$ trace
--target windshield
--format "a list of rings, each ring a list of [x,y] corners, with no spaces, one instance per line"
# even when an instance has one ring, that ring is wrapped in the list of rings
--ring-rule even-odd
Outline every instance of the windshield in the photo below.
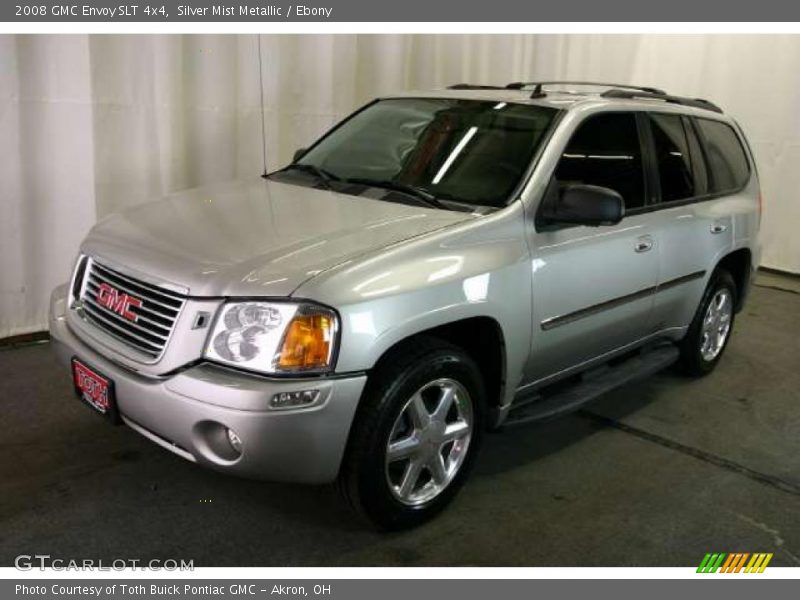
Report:
[[[500,102],[431,98],[397,98],[377,101],[356,114],[327,135],[298,160],[297,164],[306,166],[297,170],[325,176],[327,186],[333,181],[356,183],[397,190],[410,190],[431,197],[472,205],[503,207],[523,175],[557,111],[546,107]],[[353,193],[350,185],[345,192]]]

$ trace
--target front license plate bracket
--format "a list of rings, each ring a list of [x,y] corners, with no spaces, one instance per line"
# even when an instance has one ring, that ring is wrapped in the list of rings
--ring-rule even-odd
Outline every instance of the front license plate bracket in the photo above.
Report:
[[[96,412],[115,425],[122,424],[116,402],[114,381],[76,357],[72,357],[71,364],[74,390],[80,400],[91,407]]]

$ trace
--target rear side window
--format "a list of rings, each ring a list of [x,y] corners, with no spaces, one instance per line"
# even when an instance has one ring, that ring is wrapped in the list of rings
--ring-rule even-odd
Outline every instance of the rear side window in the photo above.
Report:
[[[690,198],[697,195],[695,180],[692,167],[692,155],[682,118],[678,115],[660,114],[648,114],[653,139],[658,167],[658,171],[662,202],[668,202]]]
[[[644,206],[644,173],[641,149],[635,115],[631,113],[605,113],[590,117],[580,125],[571,139],[558,164],[554,175],[558,186],[578,183],[605,187],[617,191],[623,198],[626,209]]]
[[[710,191],[715,193],[732,191],[740,188],[745,185],[749,177],[749,166],[745,152],[738,137],[732,127],[726,123],[707,119],[696,119],[700,134],[704,140],[707,161],[710,174]]]

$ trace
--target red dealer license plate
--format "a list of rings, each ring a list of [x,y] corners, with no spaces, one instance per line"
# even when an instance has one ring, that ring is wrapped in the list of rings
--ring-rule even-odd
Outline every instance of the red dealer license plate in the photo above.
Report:
[[[113,381],[94,370],[76,358],[72,358],[72,368],[73,380],[76,392],[81,399],[97,411],[109,418],[112,422],[117,423],[119,419],[115,402]]]

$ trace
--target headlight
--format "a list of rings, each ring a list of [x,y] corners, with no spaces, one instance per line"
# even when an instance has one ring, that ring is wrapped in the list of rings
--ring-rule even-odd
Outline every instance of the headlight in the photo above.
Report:
[[[248,302],[227,302],[219,311],[205,351],[205,356],[212,360],[264,373],[316,373],[329,371],[332,367],[338,324],[337,316],[332,310],[311,304]]]

